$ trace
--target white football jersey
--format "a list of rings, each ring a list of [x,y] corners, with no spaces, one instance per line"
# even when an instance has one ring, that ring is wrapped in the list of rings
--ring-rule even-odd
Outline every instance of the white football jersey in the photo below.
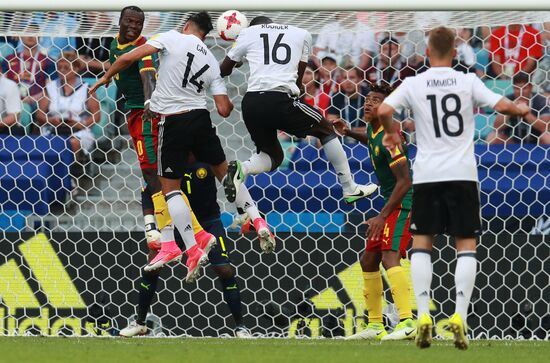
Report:
[[[158,76],[156,86],[151,98],[150,109],[155,112],[162,114],[171,114],[193,109],[206,109],[206,90],[209,89],[213,95],[223,95],[227,94],[226,86],[220,74],[219,64],[207,46],[196,36],[183,34],[174,30],[157,35],[146,42],[148,44],[160,50]]]
[[[474,112],[474,107],[488,107],[492,108],[504,97],[489,90],[474,73],[465,74],[446,67],[433,67],[425,72],[413,77],[406,78],[403,82],[384,102],[399,112],[405,108],[412,110],[414,122],[416,127],[417,153],[413,167],[413,184],[417,184],[444,181],[478,181],[478,177],[474,149],[474,133],[475,129]]]
[[[306,30],[292,26],[272,23],[255,25],[242,30],[232,48],[227,55],[232,61],[241,62],[245,57],[249,62],[250,72],[247,91],[252,92],[259,91],[284,90],[295,96],[299,95],[299,90],[296,84],[299,61],[307,62],[311,51],[312,38],[310,33]]]

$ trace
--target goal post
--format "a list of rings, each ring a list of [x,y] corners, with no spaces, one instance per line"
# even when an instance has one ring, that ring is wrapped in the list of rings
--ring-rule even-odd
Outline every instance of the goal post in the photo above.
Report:
[[[0,257],[0,334],[90,335],[115,333],[132,319],[137,303],[136,285],[146,258],[140,202],[141,172],[126,125],[122,96],[113,84],[97,91],[101,117],[92,130],[96,144],[89,154],[73,154],[66,136],[40,135],[37,105],[23,102],[20,118],[25,135],[0,136]],[[247,326],[257,335],[284,337],[333,337],[350,335],[363,327],[366,320],[361,270],[357,257],[365,248],[363,221],[379,212],[384,200],[378,195],[351,207],[343,203],[336,176],[315,141],[280,136],[286,158],[280,170],[249,179],[250,191],[278,238],[278,252],[263,256],[253,234],[242,236],[232,229],[226,243],[237,272]],[[537,1],[463,1],[455,4],[424,0],[415,2],[350,1],[267,2],[236,0],[229,7],[243,10],[249,20],[258,15],[269,15],[274,21],[307,28],[312,34],[318,58],[332,60],[331,65],[313,65],[307,100],[325,112],[348,118],[350,111],[357,116],[349,121],[361,125],[361,102],[338,105],[334,98],[352,65],[361,65],[366,82],[376,81],[383,39],[392,36],[399,44],[400,63],[419,67],[424,64],[425,32],[436,25],[451,26],[468,46],[467,70],[478,73],[488,87],[503,95],[514,95],[514,86],[509,74],[496,73],[492,66],[491,34],[503,25],[518,24],[536,33],[543,52],[529,55],[537,66],[530,76],[535,114],[540,120],[550,118],[550,64],[548,40],[550,13]],[[478,163],[484,232],[478,251],[480,267],[472,302],[470,326],[476,338],[548,338],[550,315],[550,267],[547,260],[550,253],[550,150],[543,133],[533,133],[533,125],[523,120],[509,120],[509,133],[521,142],[505,145],[488,142],[498,115],[489,110],[476,110],[475,151]],[[228,7],[219,0],[182,4],[172,1],[95,1],[88,4],[62,1],[46,4],[38,0],[25,0],[14,4],[0,3],[0,57],[5,77],[12,77],[13,55],[22,49],[19,37],[36,36],[50,43],[43,51],[57,72],[58,58],[64,50],[76,50],[81,57],[77,69],[83,83],[93,84],[101,74],[111,37],[117,36],[119,10],[126,5],[138,5],[146,11],[145,36],[180,28],[191,11],[210,10],[213,20]],[[220,336],[232,333],[233,324],[213,272],[209,269],[196,285],[183,284],[184,266],[177,266],[164,271],[149,321],[156,336]],[[241,102],[247,87],[248,67],[246,63],[225,80],[235,109],[227,120],[211,113],[228,160],[248,158],[255,150],[242,119]],[[445,287],[452,286],[455,256],[452,241],[442,237],[437,240],[434,255],[434,290],[430,305],[439,337],[445,337],[446,318],[453,312],[454,291]],[[376,182],[366,146],[344,141],[353,176],[361,183]],[[232,45],[212,32],[205,41],[218,60],[222,60]],[[387,326],[395,325],[396,316],[385,277],[384,315]],[[223,224],[228,228],[235,210],[219,190]],[[414,130],[408,131],[414,157]],[[409,260],[403,259],[403,267],[409,272]],[[20,85],[18,92],[30,92]],[[401,115],[405,124],[409,115]]]

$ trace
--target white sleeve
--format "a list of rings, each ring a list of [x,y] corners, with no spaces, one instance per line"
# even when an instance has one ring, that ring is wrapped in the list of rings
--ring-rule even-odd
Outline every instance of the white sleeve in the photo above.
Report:
[[[476,76],[472,74],[472,76],[474,79],[472,86],[472,90],[473,102],[476,107],[485,107],[494,108],[495,106],[504,96],[495,93],[486,87],[486,85]]]
[[[248,42],[246,34],[247,34],[246,29],[243,29],[233,44],[232,47],[227,54],[227,57],[236,62],[241,62],[246,55],[248,46]]]
[[[395,111],[400,112],[404,109],[409,109],[410,105],[408,101],[408,86],[409,84],[408,79],[405,79],[397,89],[393,91],[390,95],[385,98],[383,102],[384,103],[392,107]]]
[[[299,59],[303,62],[308,62],[310,54],[312,53],[312,48],[311,46],[312,42],[312,38],[311,34],[307,31],[305,36],[301,59]]]
[[[7,92],[5,94],[6,99],[5,100],[6,112],[9,114],[16,113],[20,113],[22,108],[20,97],[20,93],[18,87],[16,83],[11,81],[6,85],[10,84],[7,88]]]
[[[163,50],[167,48],[168,43],[169,43],[171,38],[169,32],[164,32],[166,33],[161,33],[154,36],[145,43],[148,44],[160,50]]]
[[[210,90],[212,95],[227,95],[227,91],[225,83],[222,78],[220,74],[218,74],[218,76],[211,81]]]

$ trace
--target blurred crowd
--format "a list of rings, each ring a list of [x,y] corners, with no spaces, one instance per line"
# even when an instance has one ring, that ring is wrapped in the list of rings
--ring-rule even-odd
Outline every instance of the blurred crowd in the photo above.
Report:
[[[123,103],[120,94],[113,93],[116,114],[122,115],[117,120],[105,112],[99,97],[88,95],[88,87],[109,68],[109,48],[113,37],[96,37],[0,36],[0,133],[20,135],[27,134],[58,134],[70,137],[72,149],[77,153],[89,154],[96,147],[98,134],[94,129],[95,125],[106,122],[124,123]],[[495,28],[457,29],[457,54],[454,67],[463,72],[474,72],[491,88],[513,100],[529,104],[532,110],[531,114],[521,119],[503,117],[482,109],[478,110],[476,118],[476,141],[491,143],[529,143],[550,144],[550,133],[548,125],[550,121],[550,23],[525,25],[513,24]],[[427,33],[420,31],[404,33],[375,32],[359,21],[352,28],[336,16],[335,21],[326,25],[314,39],[313,53],[303,79],[304,87],[303,101],[318,109],[328,119],[343,119],[356,129],[364,128],[363,107],[365,96],[369,91],[369,84],[383,82],[396,87],[406,78],[423,71],[429,67],[425,54]],[[68,13],[49,12],[39,15],[24,27],[25,34],[43,33],[62,27],[78,34],[80,29],[108,34],[116,33],[118,13],[87,12],[84,19],[77,20]],[[161,27],[161,13],[148,13],[144,32],[153,33]],[[410,114],[395,115],[401,121],[404,129],[414,142],[414,123]]]

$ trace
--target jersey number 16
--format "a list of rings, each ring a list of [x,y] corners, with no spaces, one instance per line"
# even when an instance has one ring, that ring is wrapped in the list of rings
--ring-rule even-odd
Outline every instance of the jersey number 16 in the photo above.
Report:
[[[288,44],[282,43],[282,39],[285,34],[281,33],[277,37],[274,44],[271,50],[271,57],[273,62],[279,64],[283,65],[289,63],[291,58],[291,49]],[[264,64],[266,65],[270,64],[270,54],[269,33],[263,33],[259,35],[263,39],[264,51]],[[277,57],[277,53],[279,48],[283,48],[285,51],[285,57],[281,59]]]

